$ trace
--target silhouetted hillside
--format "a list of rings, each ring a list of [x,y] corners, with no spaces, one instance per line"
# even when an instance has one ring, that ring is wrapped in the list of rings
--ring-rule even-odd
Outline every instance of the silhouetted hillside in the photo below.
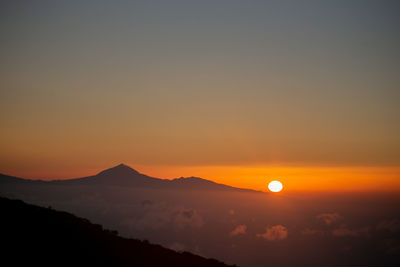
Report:
[[[237,188],[222,184],[219,184],[205,179],[194,177],[189,177],[187,178],[183,177],[171,180],[155,178],[142,174],[128,166],[121,163],[120,165],[104,170],[95,175],[81,178],[62,180],[45,181],[31,180],[0,174],[0,183],[23,183],[48,184],[71,185],[101,185],[142,187],[149,188],[171,189],[194,190],[235,191],[244,192],[261,192],[248,189]]]
[[[117,232],[103,229],[101,225],[91,223],[87,220],[75,216],[71,214],[28,204],[18,200],[11,200],[0,197],[1,220],[2,262],[8,262],[9,266],[222,266],[228,266],[223,263],[213,259],[207,259],[187,252],[179,253],[169,249],[143,241],[132,239],[128,239],[117,236]]]

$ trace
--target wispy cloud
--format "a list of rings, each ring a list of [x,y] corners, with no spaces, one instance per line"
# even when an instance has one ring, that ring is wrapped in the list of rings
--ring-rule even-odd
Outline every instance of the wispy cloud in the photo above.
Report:
[[[230,236],[234,236],[242,234],[245,234],[247,229],[247,226],[243,224],[244,225],[238,225],[231,233],[230,231]]]
[[[281,240],[286,239],[288,235],[288,231],[286,227],[281,225],[274,225],[276,226],[266,227],[265,233],[258,234],[255,236],[271,241],[277,240]]]
[[[133,229],[142,230],[147,228],[158,229],[171,227],[177,229],[182,229],[188,227],[199,228],[203,226],[204,222],[202,217],[198,213],[195,209],[192,209],[181,206],[171,206],[166,204],[162,202],[154,203],[150,202],[146,202],[144,206],[142,205],[144,213],[142,216],[138,217],[129,218],[123,221],[122,224],[128,226]]]
[[[330,225],[342,219],[342,215],[341,217],[338,213],[321,213],[316,216],[317,219],[323,221],[326,225]]]
[[[306,228],[300,232],[302,235],[311,236],[323,236],[346,237],[370,237],[371,235],[370,227],[350,228],[343,223],[338,224],[338,222],[342,222],[344,219],[339,213],[333,212],[335,213],[321,213],[316,216],[316,219],[322,222],[325,226],[320,229],[314,228]],[[376,228],[386,229],[388,228],[393,230],[396,229],[397,223],[392,221],[388,222],[381,222]]]
[[[332,235],[338,237],[350,237],[348,236],[356,237],[360,236],[369,237],[370,235],[370,228],[368,227],[358,228],[354,229],[350,229],[344,225],[342,225],[342,226],[336,229],[332,230]]]
[[[324,235],[324,231],[316,229],[313,229],[308,228],[304,229],[301,233],[304,235],[315,235],[319,236]]]

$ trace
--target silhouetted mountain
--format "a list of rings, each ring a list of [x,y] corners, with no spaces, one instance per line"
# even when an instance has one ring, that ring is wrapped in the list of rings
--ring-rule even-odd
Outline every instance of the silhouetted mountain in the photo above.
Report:
[[[197,177],[182,177],[171,180],[170,182],[175,188],[192,189],[213,190],[219,189],[220,190],[225,190],[254,191],[252,190],[251,190],[236,188],[221,184],[216,183],[208,180]]]
[[[142,174],[128,166],[121,163],[120,165],[104,170],[97,174],[97,175],[73,179],[45,181],[31,180],[4,175],[0,174],[0,183],[29,183],[29,182],[41,184],[46,183],[65,185],[103,185],[124,186],[147,187],[151,188],[170,189],[195,190],[217,190],[232,191],[255,192],[260,192],[255,190],[237,188],[217,183],[204,179],[196,177],[189,177],[187,178],[183,177],[171,180],[155,178]]]
[[[84,184],[91,185],[89,184],[104,185],[130,186],[155,186],[163,184],[167,181],[166,180],[155,178],[142,174],[128,166],[123,164],[119,165],[102,171],[96,175],[92,176],[74,179],[64,180],[50,181],[54,183],[69,184]]]
[[[9,183],[34,184],[39,184],[48,183],[48,182],[40,180],[33,180],[16,177],[2,174],[0,174],[0,184],[3,183]]]
[[[228,265],[213,259],[208,259],[186,252],[176,252],[158,245],[151,244],[146,241],[124,238],[117,236],[117,232],[103,229],[101,225],[91,223],[87,220],[75,216],[69,213],[63,212],[28,204],[18,200],[11,200],[0,197],[0,207],[2,218],[0,222],[0,228],[2,240],[2,263],[7,262],[11,266],[209,266],[222,267]]]

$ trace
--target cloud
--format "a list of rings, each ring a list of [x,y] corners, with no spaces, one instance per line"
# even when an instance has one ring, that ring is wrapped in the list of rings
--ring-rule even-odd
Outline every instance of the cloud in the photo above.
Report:
[[[335,229],[332,231],[332,235],[335,236],[341,237],[348,236],[358,236],[358,232],[353,230],[351,230],[347,228],[337,228],[339,229]]]
[[[258,237],[260,237],[269,240],[269,241],[280,240],[286,239],[288,235],[288,231],[287,228],[281,225],[274,225],[276,226],[266,227],[265,233],[255,235]]]
[[[356,237],[360,236],[369,237],[370,235],[370,231],[369,227],[365,227],[356,229],[350,229],[348,228],[344,225],[343,225],[339,228],[335,229],[332,231],[332,235],[338,237]]]
[[[183,207],[185,206],[171,206],[161,202],[155,203],[147,202],[141,204],[144,212],[140,217],[132,217],[125,220],[120,224],[125,225],[132,229],[141,230],[151,228],[149,229],[154,229],[171,228],[180,229],[188,227],[198,228],[202,227],[204,223],[203,219],[196,210]]]
[[[322,221],[327,225],[331,225],[333,223],[338,221],[342,219],[342,217],[337,213],[322,213],[318,215],[317,214],[316,218]]]
[[[394,233],[400,231],[400,221],[397,219],[393,219],[391,220],[386,220],[382,221],[378,224],[376,228],[377,230],[388,231]]]
[[[242,234],[245,234],[247,229],[247,226],[245,225],[238,225],[231,233],[230,231],[230,236],[234,236]]]
[[[307,228],[305,229],[301,232],[303,235],[315,235],[320,236],[324,235],[324,232],[322,230],[314,229]]]
[[[192,209],[185,209],[184,207],[180,207],[174,212],[172,220],[174,225],[179,228],[183,228],[187,226],[198,228],[202,227],[204,223],[202,217],[198,214],[196,210]]]

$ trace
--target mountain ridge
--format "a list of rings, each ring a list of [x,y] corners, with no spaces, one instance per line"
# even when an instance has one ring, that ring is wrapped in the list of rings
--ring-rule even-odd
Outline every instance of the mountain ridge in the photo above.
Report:
[[[152,177],[141,173],[127,165],[122,163],[115,166],[101,171],[94,175],[90,176],[68,179],[43,181],[45,180],[36,180],[21,178],[4,174],[0,174],[0,183],[26,183],[43,184],[66,185],[93,185],[116,186],[128,186],[165,189],[202,190],[217,190],[230,191],[253,192],[262,192],[257,190],[239,188],[217,183],[210,180],[192,176],[190,177],[182,177],[171,179],[164,179]]]

